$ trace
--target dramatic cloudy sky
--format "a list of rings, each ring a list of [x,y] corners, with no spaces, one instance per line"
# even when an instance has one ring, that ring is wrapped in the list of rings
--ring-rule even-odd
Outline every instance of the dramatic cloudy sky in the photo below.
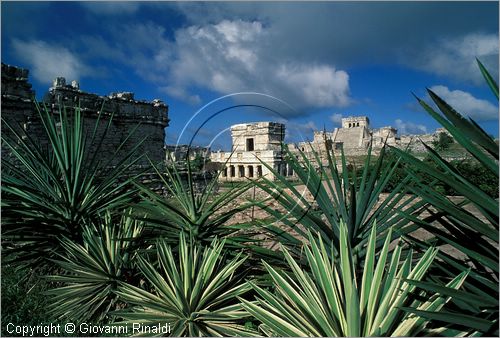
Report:
[[[1,2],[2,62],[29,68],[31,81],[40,99],[56,76],[79,80],[81,89],[104,95],[114,91],[133,91],[137,99],[161,99],[169,104],[171,122],[167,134],[168,143],[185,142],[196,133],[196,143],[212,142],[214,149],[228,144],[227,128],[234,123],[263,120],[286,121],[289,140],[312,139],[312,130],[336,128],[343,116],[369,115],[373,128],[392,125],[402,133],[430,133],[438,126],[417,104],[411,92],[426,99],[425,88],[430,88],[463,113],[477,120],[489,133],[498,136],[498,104],[482,79],[475,61],[477,56],[498,78],[499,39],[498,2],[362,2],[278,3],[112,2]],[[248,104],[257,104],[269,109],[242,107]],[[236,94],[242,92],[255,92],[260,94]],[[226,110],[232,105],[241,106]]]

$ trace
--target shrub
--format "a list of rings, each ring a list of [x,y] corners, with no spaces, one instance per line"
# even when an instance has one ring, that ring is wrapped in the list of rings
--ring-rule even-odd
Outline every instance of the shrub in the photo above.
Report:
[[[106,323],[112,320],[108,313],[121,305],[115,292],[120,281],[131,281],[135,276],[134,258],[137,251],[137,244],[143,225],[127,216],[123,216],[120,222],[114,223],[109,212],[102,222],[96,226],[90,225],[83,227],[83,244],[78,244],[67,238],[62,239],[63,252],[59,254],[59,258],[54,261],[60,269],[58,274],[46,277],[51,281],[59,284],[59,287],[50,290],[45,293],[51,296],[49,311],[54,317],[63,320],[69,320],[76,323],[88,322],[97,323]]]
[[[440,132],[439,134],[438,132],[438,139],[432,142],[433,146],[436,151],[443,151],[450,148],[450,145],[454,142],[452,137],[451,136],[444,132]]]
[[[317,238],[309,235],[310,245],[304,247],[307,260],[307,268],[311,273],[305,272],[287,250],[283,248],[286,260],[293,274],[281,273],[271,266],[265,263],[276,291],[274,294],[254,285],[258,295],[255,303],[242,299],[245,308],[263,323],[261,329],[265,334],[275,336],[392,336],[408,336],[428,333],[426,324],[430,321],[418,315],[417,311],[437,313],[450,298],[433,292],[427,293],[417,289],[414,284],[423,279],[436,255],[437,249],[428,249],[422,257],[414,262],[411,251],[402,260],[402,247],[398,246],[389,256],[391,231],[388,232],[382,249],[377,256],[376,251],[376,225],[373,226],[369,237],[364,266],[358,271],[352,262],[353,250],[349,244],[347,227],[342,221],[340,229],[339,257],[332,259],[328,252],[331,248],[327,247],[319,234]],[[462,273],[444,286],[435,284],[430,285],[446,292],[454,292],[463,282],[467,273]]]
[[[248,229],[249,225],[227,225],[226,223],[235,215],[251,206],[251,203],[243,203],[233,208],[227,208],[228,204],[242,195],[249,187],[251,183],[245,182],[239,183],[227,191],[217,195],[218,183],[218,175],[211,176],[200,189],[196,188],[193,174],[188,164],[188,171],[183,174],[174,166],[165,168],[165,172],[161,173],[158,168],[154,167],[167,192],[166,196],[161,196],[144,186],[140,186],[141,195],[143,200],[136,206],[137,216],[145,221],[145,226],[153,232],[152,237],[161,237],[173,244],[176,243],[179,233],[183,233],[189,238],[198,243],[209,244],[214,238],[227,238],[228,245],[234,245],[241,246],[241,244],[254,241],[250,235],[238,235],[238,231],[243,228]]]
[[[241,268],[246,258],[240,254],[228,260],[224,250],[225,240],[213,240],[211,247],[202,247],[188,239],[182,232],[179,238],[179,249],[175,251],[164,241],[158,241],[157,246],[158,265],[141,257],[137,261],[143,277],[151,288],[145,289],[121,282],[117,294],[131,306],[124,310],[115,312],[116,316],[124,318],[115,325],[126,325],[141,324],[146,326],[170,324],[170,336],[227,336],[256,335],[255,331],[244,327],[249,315],[242,307],[237,298],[246,294],[251,288],[250,284],[244,281],[245,273]]]
[[[2,161],[3,168],[1,189],[2,193],[2,244],[4,252],[18,263],[25,262],[33,266],[44,263],[56,253],[61,251],[60,240],[65,237],[77,243],[82,243],[83,223],[96,221],[107,211],[122,211],[134,200],[137,192],[131,183],[135,178],[127,171],[140,157],[135,158],[134,154],[139,144],[121,158],[117,158],[118,149],[113,158],[100,159],[100,150],[112,119],[99,140],[96,135],[98,121],[91,137],[87,139],[81,111],[77,107],[71,116],[64,108],[59,111],[59,120],[46,109],[37,105],[37,110],[49,142],[48,149],[30,135],[21,135],[11,128],[12,136],[2,134],[2,142],[12,153],[13,160]],[[97,143],[97,150],[91,153],[90,146]],[[117,161],[113,167],[109,166],[112,161]],[[7,122],[1,121],[8,126]]]
[[[428,204],[429,217],[407,216],[433,235],[431,239],[423,241],[410,235],[407,240],[422,248],[439,245],[448,245],[460,252],[466,259],[461,259],[446,253],[440,253],[433,278],[447,278],[463,271],[471,270],[463,287],[470,299],[475,298],[479,300],[475,306],[462,302],[455,304],[461,314],[446,319],[453,331],[447,331],[453,334],[498,336],[499,286],[498,274],[499,270],[499,201],[497,192],[492,193],[488,185],[477,181],[474,175],[466,174],[468,170],[452,164],[444,159],[434,150],[426,145],[429,161],[422,161],[401,150],[394,149],[406,164],[406,169],[412,178],[411,191]],[[499,171],[498,163],[499,155],[498,144],[474,120],[465,118],[432,91],[428,90],[429,95],[439,109],[438,113],[425,102],[418,99],[423,108],[445,128],[454,138],[474,159],[475,172],[485,172],[487,179],[498,183]],[[438,186],[448,187],[464,198],[456,202],[444,196]],[[498,100],[498,87],[479,61],[478,61],[481,70]],[[424,174],[432,177],[434,183],[430,184],[422,179]],[[469,204],[475,209],[474,213],[463,207]]]

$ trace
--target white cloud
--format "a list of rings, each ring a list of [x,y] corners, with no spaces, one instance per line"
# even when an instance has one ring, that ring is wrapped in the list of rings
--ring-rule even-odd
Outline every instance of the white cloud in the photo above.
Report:
[[[20,59],[28,64],[34,78],[40,82],[45,83],[51,83],[54,78],[61,76],[65,77],[69,80],[78,80],[83,76],[92,74],[91,69],[84,64],[78,57],[66,48],[61,46],[48,44],[47,42],[37,40],[25,41],[14,39],[12,45],[15,52]]]
[[[139,76],[158,85],[161,91],[192,104],[200,104],[200,98],[192,93],[195,89],[207,89],[220,94],[248,91],[269,94],[285,101],[297,108],[310,107],[316,108],[348,105],[351,101],[349,94],[349,75],[329,64],[294,60],[293,58],[279,58],[269,55],[269,49],[273,47],[269,39],[271,30],[258,21],[223,20],[215,24],[194,25],[176,30],[172,40],[167,37],[163,27],[150,22],[118,25],[111,28],[111,34],[117,38],[127,36],[127,43],[108,43],[103,38],[87,36],[82,40],[86,49],[96,57],[108,57],[116,62],[125,63],[132,67]]]
[[[482,84],[483,80],[476,61],[476,57],[488,67],[492,74],[498,74],[499,38],[498,34],[484,34],[474,33],[451,39],[443,39],[425,49],[421,55],[417,55],[413,61],[418,68],[440,75],[448,76],[457,79],[467,81],[473,81],[477,84]]]
[[[478,121],[498,120],[499,116],[499,107],[486,100],[476,98],[472,95],[470,93],[459,90],[449,90],[447,86],[438,85],[430,88],[433,91],[457,111],[470,117]]]
[[[350,104],[349,89],[349,75],[344,71],[335,69],[332,65],[312,63],[288,59],[274,58],[267,53],[270,32],[258,21],[224,20],[216,24],[207,24],[203,26],[192,26],[176,31],[174,49],[176,53],[172,60],[170,69],[172,82],[170,86],[180,87],[184,93],[192,86],[203,87],[224,94],[243,91],[255,91],[273,95],[298,107],[321,107],[344,106]]]
[[[395,122],[395,126],[398,131],[399,135],[410,134],[423,134],[427,133],[427,127],[421,124],[417,124],[410,122],[404,121],[400,119],[396,119]]]
[[[193,105],[199,105],[201,102],[201,98],[197,95],[192,95],[185,91],[183,88],[179,87],[169,86],[165,86],[167,87],[160,87],[159,90],[166,93],[167,94],[178,99],[185,101]]]
[[[330,120],[336,125],[341,125],[342,121],[342,119],[343,115],[340,113],[334,113],[334,114],[330,116]]]
[[[315,107],[345,106],[349,104],[349,75],[344,71],[336,71],[334,67],[327,65],[316,65],[297,64],[293,65],[281,65],[276,72],[277,77],[292,91],[301,96],[308,105]]]

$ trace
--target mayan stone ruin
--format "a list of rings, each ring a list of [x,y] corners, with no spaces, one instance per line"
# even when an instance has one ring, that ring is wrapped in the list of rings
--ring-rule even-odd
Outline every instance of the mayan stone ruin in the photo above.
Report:
[[[66,78],[59,77],[55,79],[43,101],[52,114],[58,114],[60,108],[73,109],[79,106],[83,114],[85,127],[89,135],[93,130],[98,121],[97,140],[103,134],[111,116],[113,116],[109,130],[104,140],[105,146],[101,151],[101,158],[108,158],[112,156],[123,142],[127,140],[121,150],[124,154],[128,152],[138,143],[146,138],[138,150],[138,154],[145,154],[155,163],[162,162],[164,158],[164,147],[165,129],[169,124],[168,113],[168,106],[160,100],[156,99],[151,102],[143,101],[134,99],[134,94],[129,92],[113,93],[107,96],[102,96],[81,90],[76,80],[66,85]],[[43,144],[49,142],[46,138],[35,107],[35,94],[28,80],[28,70],[2,63],[2,116],[4,120],[19,131],[28,134]],[[139,164],[148,164],[147,158],[143,157]],[[10,131],[2,124],[2,133]],[[129,137],[130,133],[139,124],[139,128]]]
[[[264,162],[269,166],[283,175],[288,176],[293,175],[283,158],[281,149],[281,145],[284,140],[285,134],[285,125],[281,123],[271,122],[259,122],[255,123],[247,123],[234,125],[231,127],[232,147],[232,152],[226,152],[220,151],[211,153],[211,162],[225,163],[225,167],[220,176],[220,180],[231,181],[243,180],[247,178],[256,178],[264,176],[270,179],[274,178],[272,172],[260,162]]]
[[[270,179],[275,178],[267,165],[286,177],[293,177],[294,173],[284,160],[281,145],[285,138],[285,124],[273,122],[244,123],[231,126],[232,151],[212,151],[207,147],[194,146],[187,149],[188,145],[165,145],[165,128],[169,125],[168,106],[160,100],[156,99],[151,102],[136,100],[131,92],[110,93],[107,97],[81,90],[78,82],[72,81],[69,85],[64,77],[57,77],[42,101],[52,114],[58,114],[60,108],[72,109],[79,106],[84,115],[86,131],[90,134],[98,121],[97,140],[103,134],[109,119],[113,116],[109,131],[105,139],[105,146],[100,155],[104,158],[111,157],[122,143],[126,140],[132,130],[137,128],[121,150],[124,154],[145,138],[137,153],[147,155],[154,163],[167,162],[185,162],[188,153],[191,160],[199,156],[223,167],[219,179],[225,181],[235,181],[264,176]],[[314,160],[312,149],[318,153],[322,162],[326,163],[326,151],[332,151],[338,155],[342,149],[347,156],[366,155],[370,144],[375,154],[386,144],[405,149],[409,144],[409,149],[416,152],[424,152],[423,141],[430,145],[443,130],[438,128],[435,133],[420,135],[398,135],[397,130],[390,126],[375,129],[371,128],[369,117],[363,116],[342,118],[342,126],[331,131],[315,131],[311,142],[302,142],[288,145],[289,149],[298,156],[299,151],[304,152],[308,158]],[[18,132],[28,134],[43,144],[48,143],[35,106],[35,93],[28,79],[29,70],[2,63],[2,118]],[[148,159],[144,156],[138,164],[148,165]],[[2,133],[11,132],[2,123]],[[2,155],[8,156],[3,148]]]
[[[210,157],[211,162],[217,162],[224,166],[219,177],[220,181],[237,181],[264,176],[269,179],[274,179],[274,175],[262,162],[266,164],[285,177],[295,177],[293,170],[287,164],[283,157],[280,144],[284,141],[286,128],[284,124],[273,122],[258,122],[233,125],[231,128],[232,152],[212,151]],[[369,118],[364,116],[342,118],[342,126],[330,132],[324,131],[315,131],[313,140],[309,142],[301,142],[294,144],[289,144],[288,148],[298,157],[300,152],[304,153],[309,160],[316,161],[315,152],[317,153],[323,165],[327,165],[326,151],[332,151],[336,155],[340,155],[342,150],[347,157],[367,155],[370,144],[374,155],[378,153],[385,144],[399,148],[409,147],[412,151],[419,152],[425,151],[422,141],[428,144],[437,139],[439,133],[447,131],[439,127],[433,134],[411,135],[405,135],[399,136],[396,129],[390,126],[374,129],[370,128]],[[210,150],[203,147],[203,152]]]
[[[441,128],[437,129],[434,133],[430,134],[412,135],[398,135],[397,129],[391,126],[387,126],[379,128],[371,128],[368,116],[353,116],[342,118],[342,124],[340,128],[335,128],[332,132],[324,131],[315,131],[313,140],[310,142],[300,142],[291,147],[297,152],[301,151],[307,154],[308,158],[313,159],[313,150],[318,153],[323,163],[327,162],[326,151],[333,151],[336,155],[340,155],[342,149],[346,157],[366,155],[370,146],[372,147],[372,153],[377,154],[385,144],[403,149],[408,147],[409,150],[417,153],[421,153],[425,151],[423,143],[430,144],[438,138],[439,133],[446,132]]]

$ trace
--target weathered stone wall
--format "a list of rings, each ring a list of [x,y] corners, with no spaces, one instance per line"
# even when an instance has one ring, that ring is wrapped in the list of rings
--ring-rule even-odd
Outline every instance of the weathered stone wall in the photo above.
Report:
[[[432,146],[432,142],[437,139],[438,132],[432,134],[410,135],[402,135],[396,145],[396,147],[403,149],[407,149],[412,152],[418,153],[422,153],[426,151],[425,147],[423,143],[429,146]]]
[[[2,137],[13,136],[13,133],[23,134],[34,112],[34,104],[33,99],[36,93],[32,90],[32,86],[28,81],[28,70],[16,67],[6,65],[2,63],[1,72],[1,115],[2,119],[1,128]],[[2,142],[1,153],[2,160],[11,159],[11,152],[7,146]],[[13,132],[10,128],[14,130]]]
[[[377,129],[372,130],[372,142],[374,147],[381,147],[386,143],[389,145],[393,145],[393,146],[397,144],[397,131],[395,128],[388,126],[389,127],[384,127]]]
[[[205,147],[189,145],[181,144],[183,145],[169,145],[165,146],[166,156],[166,162],[184,162],[187,160],[188,152],[189,150],[189,159],[192,160],[199,156],[205,159],[210,159],[210,147]]]
[[[58,117],[60,109],[65,108],[70,111],[79,106],[84,117],[84,126],[87,133],[87,139],[90,143],[91,136],[97,123],[96,141],[104,137],[103,145],[99,149],[99,156],[104,162],[112,157],[119,150],[117,160],[122,156],[127,153],[141,141],[145,140],[138,149],[137,154],[146,155],[154,162],[164,162],[164,128],[168,126],[168,106],[158,99],[151,102],[134,100],[133,93],[113,93],[108,96],[101,96],[80,90],[77,82],[73,81],[71,85],[66,85],[65,78],[57,78],[44,100],[50,112]],[[25,132],[42,144],[48,143],[45,133],[34,104],[34,94],[28,81],[28,70],[2,64],[2,116],[10,125],[19,126],[18,130]],[[90,146],[91,153],[97,151],[97,142]],[[144,165],[149,164],[145,156],[138,164]],[[6,126],[2,125],[2,132],[8,132]],[[106,129],[109,124],[109,129],[105,136]],[[111,165],[117,164],[114,160]]]
[[[240,124],[231,126],[232,144],[233,152],[215,152],[211,154],[211,161],[214,162],[225,164],[225,168],[219,177],[219,180],[226,181],[233,181],[257,178],[263,176],[269,179],[274,179],[274,175],[262,162],[284,175],[291,175],[293,174],[282,157],[281,147],[285,134],[285,127],[282,123],[268,122],[259,122],[255,123]]]
[[[368,117],[364,116],[361,116],[357,117],[350,117],[342,118],[342,128],[347,129],[347,128],[360,127],[364,127],[369,128],[369,121]]]
[[[3,119],[17,131],[21,132],[32,115],[34,110],[33,100],[35,96],[35,92],[32,90],[32,86],[28,81],[28,70],[12,66],[6,65],[2,63],[1,74],[1,114]],[[2,124],[2,133],[9,133],[9,130],[5,124]]]
[[[249,140],[253,140],[253,150],[258,151],[270,150],[281,151],[281,143],[284,139],[285,131],[285,125],[280,123],[270,122],[259,122],[257,123],[249,123],[233,125],[231,128],[231,134],[232,138],[233,150],[238,151],[248,151],[248,144]]]

